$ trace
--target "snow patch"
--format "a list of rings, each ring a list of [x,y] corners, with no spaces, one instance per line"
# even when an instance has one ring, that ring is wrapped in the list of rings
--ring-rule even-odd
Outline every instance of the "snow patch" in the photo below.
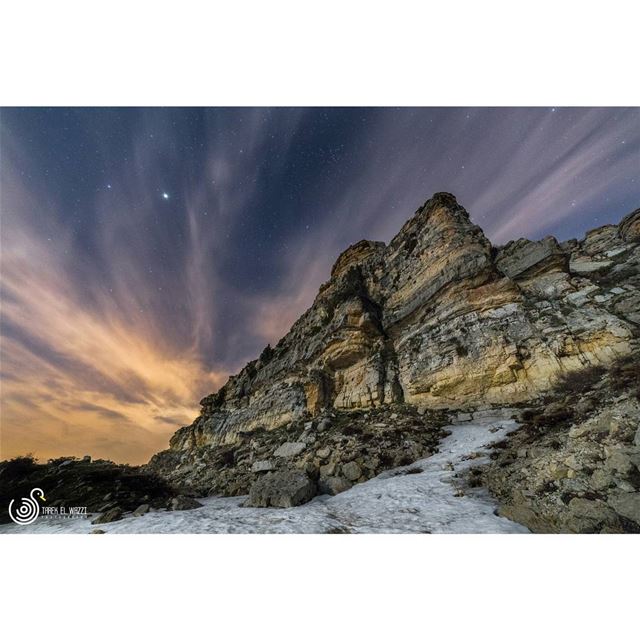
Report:
[[[244,497],[200,499],[204,507],[187,511],[153,511],[141,517],[126,516],[123,520],[103,525],[90,525],[90,519],[53,521],[40,520],[29,526],[7,525],[0,527],[1,533],[88,533],[96,527],[108,533],[410,533],[527,533],[525,527],[495,514],[496,504],[484,488],[467,488],[461,493],[461,475],[472,467],[487,462],[490,444],[500,440],[520,425],[497,414],[467,423],[448,426],[451,434],[441,442],[438,453],[405,467],[387,471],[336,496],[319,496],[303,506],[284,509],[243,508]]]

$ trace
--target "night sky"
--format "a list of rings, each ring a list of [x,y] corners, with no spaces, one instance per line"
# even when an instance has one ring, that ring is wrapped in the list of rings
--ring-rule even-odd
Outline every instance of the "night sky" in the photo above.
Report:
[[[142,462],[167,445],[170,434],[197,415],[199,399],[219,386],[268,343],[274,344],[312,301],[340,251],[362,238],[388,241],[420,205],[436,191],[453,192],[495,244],[523,236],[535,239],[551,233],[561,239],[581,236],[589,228],[616,221],[640,205],[640,109],[547,108],[252,109],[4,109],[0,112],[2,363],[1,458],[32,452],[41,457],[89,454],[129,462]]]

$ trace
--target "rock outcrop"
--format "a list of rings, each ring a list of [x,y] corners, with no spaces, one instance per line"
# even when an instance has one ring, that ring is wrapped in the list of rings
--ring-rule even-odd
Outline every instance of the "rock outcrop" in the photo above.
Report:
[[[609,371],[601,367],[574,372],[562,378],[556,387],[539,400],[538,406],[523,412],[524,426],[509,436],[492,455],[494,461],[482,469],[483,482],[500,502],[499,513],[525,525],[536,532],[589,533],[612,532],[640,532],[640,355],[635,353],[617,361]]]
[[[202,494],[246,495],[256,483],[262,495],[275,487],[274,482],[263,482],[263,477],[295,477],[288,472],[301,472],[313,482],[314,492],[333,495],[350,488],[354,483],[369,479],[388,469],[409,464],[417,459],[430,456],[435,451],[444,433],[441,427],[445,421],[444,415],[432,412],[419,413],[414,406],[396,405],[366,410],[336,411],[308,421],[296,420],[277,429],[261,429],[242,434],[236,442],[212,446],[202,446],[192,451],[168,450],[155,456],[151,465],[156,473],[167,478],[180,489]],[[281,491],[274,501],[263,499],[272,506],[284,499]],[[257,498],[249,504],[258,504]]]
[[[485,408],[531,402],[553,386],[560,375],[598,365],[607,365],[634,350],[640,321],[640,209],[627,216],[619,226],[609,225],[589,233],[584,240],[559,243],[551,237],[535,242],[523,239],[495,248],[451,193],[437,193],[421,207],[388,244],[363,240],[342,252],[312,305],[273,349],[269,346],[218,391],[201,400],[202,414],[190,425],[179,430],[170,441],[170,449],[155,456],[148,466],[170,480],[216,492],[235,493],[246,488],[246,480],[220,486],[211,471],[235,466],[238,452],[247,459],[246,475],[254,468],[268,471],[281,460],[301,460],[305,450],[288,436],[272,436],[280,452],[249,453],[246,443],[310,423],[312,433],[320,442],[319,429],[324,417],[398,406],[422,413],[446,409]],[[322,486],[351,483],[346,471]],[[434,413],[427,422],[435,429],[442,424]],[[321,459],[319,444],[310,461]],[[223,453],[229,460],[220,466]]]

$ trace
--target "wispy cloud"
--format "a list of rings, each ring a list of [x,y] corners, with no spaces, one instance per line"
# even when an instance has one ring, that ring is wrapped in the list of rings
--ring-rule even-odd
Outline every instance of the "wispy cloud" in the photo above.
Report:
[[[42,457],[86,453],[132,462],[145,462],[152,453],[165,446],[177,423],[188,423],[197,413],[198,399],[225,381],[228,371],[207,367],[195,347],[182,350],[162,336],[162,323],[155,323],[151,314],[139,313],[145,306],[145,296],[152,296],[136,263],[127,267],[136,269],[127,280],[108,288],[96,285],[93,304],[88,304],[81,290],[85,274],[77,274],[82,265],[70,259],[74,249],[64,229],[55,229],[51,222],[55,217],[44,202],[25,190],[20,179],[3,164],[2,233],[2,431],[2,457],[33,451]],[[39,220],[47,220],[48,231],[57,238],[55,244],[42,235]]]
[[[620,217],[640,204],[638,177],[639,109],[183,109],[2,111],[0,208],[2,428],[1,457],[32,451],[41,456],[87,453],[140,463],[165,446],[172,431],[196,416],[199,398],[215,389],[267,344],[275,344],[313,300],[340,251],[362,238],[389,241],[415,209],[436,191],[452,191],[494,243],[552,233],[565,238]]]

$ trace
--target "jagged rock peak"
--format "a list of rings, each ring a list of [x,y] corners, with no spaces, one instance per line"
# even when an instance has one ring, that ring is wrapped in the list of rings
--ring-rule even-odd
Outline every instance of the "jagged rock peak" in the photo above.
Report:
[[[349,267],[360,263],[370,257],[383,251],[386,247],[385,243],[380,241],[372,241],[363,239],[349,247],[340,254],[333,266],[331,272],[331,278],[335,278],[344,273]]]
[[[471,225],[468,213],[457,201],[455,195],[444,192],[438,192],[425,202],[403,226],[396,236],[392,239],[388,247],[384,242],[366,240],[364,239],[352,245],[340,254],[331,271],[331,278],[337,278],[351,267],[360,264],[366,260],[375,256],[381,256],[385,250],[392,250],[403,244],[412,248],[415,244],[415,238],[417,234],[428,234],[428,227],[430,216],[438,210],[445,217],[449,217],[452,223],[470,226],[477,230],[480,228]]]
[[[451,222],[456,224],[474,226],[470,221],[469,215],[465,209],[459,204],[456,198],[453,194],[445,192],[437,192],[431,198],[427,200],[401,228],[394,238],[390,241],[390,246],[395,246],[401,243],[406,236],[412,235],[428,228],[427,225],[432,221],[431,219],[437,212],[450,219]]]

